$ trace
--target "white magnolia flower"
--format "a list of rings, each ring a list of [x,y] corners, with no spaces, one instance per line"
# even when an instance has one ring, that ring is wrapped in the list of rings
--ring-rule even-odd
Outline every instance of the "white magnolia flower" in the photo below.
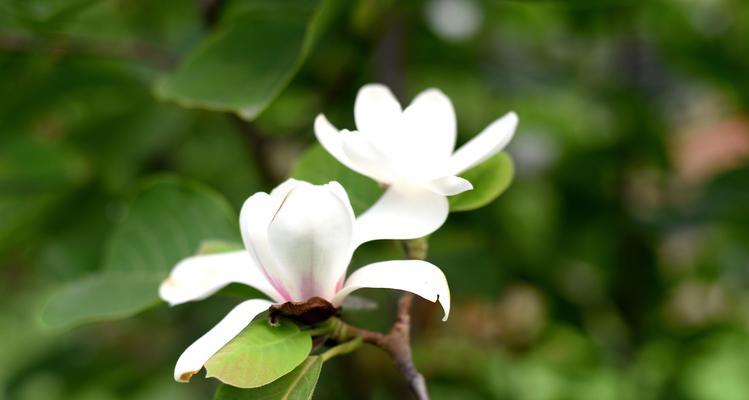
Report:
[[[388,288],[409,291],[433,302],[440,301],[447,319],[450,306],[450,294],[444,274],[435,266],[425,261],[409,260],[378,262],[362,267],[346,278],[347,267],[358,244],[371,239],[365,226],[357,224],[346,191],[336,182],[318,186],[290,179],[269,193],[256,193],[245,202],[240,213],[240,227],[246,250],[212,255],[193,256],[180,262],[160,287],[160,297],[172,305],[206,298],[234,281],[256,288],[272,300],[254,299],[242,302],[212,329],[186,349],[177,362],[174,374],[177,381],[186,381],[201,369],[208,359],[239,333],[258,315],[274,304],[305,300],[318,296],[338,307],[347,295],[361,288]]]
[[[367,84],[360,90],[355,101],[354,116],[358,131],[338,130],[320,113],[315,122],[315,133],[322,146],[342,164],[389,187],[384,196],[360,218],[377,229],[379,238],[400,239],[423,236],[432,232],[444,223],[449,211],[446,197],[472,189],[471,183],[457,175],[491,157],[504,148],[513,136],[518,120],[515,113],[511,112],[493,122],[478,135],[456,151],[456,117],[451,101],[444,93],[437,89],[429,89],[419,94],[404,111],[387,86],[379,84]],[[398,209],[397,215],[410,214],[411,223],[400,232],[391,231],[395,221],[386,216]]]

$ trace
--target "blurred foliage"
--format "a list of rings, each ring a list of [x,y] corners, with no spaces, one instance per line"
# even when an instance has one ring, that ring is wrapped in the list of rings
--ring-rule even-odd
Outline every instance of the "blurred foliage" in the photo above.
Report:
[[[426,374],[434,399],[666,399],[723,400],[749,398],[749,163],[749,4],[741,0],[425,0],[410,2],[371,0],[337,2],[321,21],[305,19],[313,5],[290,1],[227,0],[221,9],[211,10],[212,1],[0,0],[0,221],[0,399],[210,399],[217,383],[197,378],[187,386],[172,382],[172,367],[181,351],[239,301],[230,295],[169,309],[163,303],[127,320],[90,324],[70,331],[50,330],[39,324],[44,306],[63,288],[100,278],[110,267],[118,240],[124,257],[146,256],[145,245],[174,253],[157,262],[160,269],[198,248],[201,239],[237,240],[234,218],[203,214],[177,224],[161,220],[181,211],[168,200],[140,207],[134,197],[153,176],[169,173],[181,182],[177,193],[199,187],[193,201],[173,193],[179,205],[215,201],[220,192],[231,204],[210,209],[236,212],[248,194],[269,189],[290,174],[294,165],[325,154],[313,146],[312,121],[323,110],[336,126],[353,128],[352,107],[357,88],[370,81],[387,81],[407,100],[426,87],[439,87],[454,100],[461,143],[511,109],[521,117],[519,130],[508,150],[516,166],[514,181],[500,198],[480,210],[454,214],[430,242],[430,259],[446,271],[455,301],[450,321],[441,324],[436,308],[420,302],[414,315],[416,363]],[[315,398],[403,399],[406,389],[387,358],[372,348],[326,362]],[[366,327],[385,329],[393,315],[394,294],[361,291],[379,303],[378,310],[346,312],[346,317]],[[140,292],[99,287],[84,305],[52,300],[58,312],[80,314],[121,297],[136,301]],[[371,243],[359,250],[354,263],[400,256],[393,243]],[[229,107],[187,101],[163,102],[155,96],[227,96]],[[229,26],[259,8],[276,17],[252,26]],[[134,218],[154,233],[147,243],[125,237]],[[364,180],[364,197],[353,201],[360,212],[379,190]],[[247,121],[209,108],[248,109]],[[220,66],[200,60],[209,50],[219,52]],[[188,238],[183,248],[168,240],[181,234]],[[311,173],[298,166],[293,175]]]

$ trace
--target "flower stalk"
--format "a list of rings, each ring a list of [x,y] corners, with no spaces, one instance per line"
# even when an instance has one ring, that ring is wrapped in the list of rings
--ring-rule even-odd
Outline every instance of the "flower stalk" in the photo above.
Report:
[[[399,301],[397,318],[389,332],[385,334],[360,328],[346,323],[337,318],[331,318],[333,328],[330,334],[330,339],[344,344],[356,340],[360,340],[371,345],[378,347],[387,353],[393,361],[400,372],[407,382],[411,391],[418,400],[429,400],[426,382],[423,376],[416,368],[413,362],[410,341],[410,315],[413,299],[413,295],[403,294]]]
[[[411,391],[418,400],[428,400],[429,396],[424,376],[417,369],[413,361],[410,342],[411,314],[414,295],[409,292],[404,292],[399,299],[397,318],[389,332],[385,334],[360,328],[346,323],[338,318],[332,318],[325,323],[330,331],[330,339],[345,344],[355,340],[359,340],[378,347],[387,353],[391,358],[400,372],[407,382]],[[428,238],[420,238],[401,242],[408,259],[425,259],[428,247]]]
[[[333,347],[326,351],[321,354],[323,361],[327,361],[333,357],[350,353],[358,349],[362,345],[363,341],[362,337],[357,337],[357,338]]]

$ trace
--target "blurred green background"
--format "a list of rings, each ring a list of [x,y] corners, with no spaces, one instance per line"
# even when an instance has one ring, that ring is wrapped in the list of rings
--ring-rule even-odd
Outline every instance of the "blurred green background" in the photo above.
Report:
[[[57,289],[102,269],[109,238],[129,213],[132,199],[147,180],[163,173],[200,182],[226,197],[236,213],[245,197],[281,182],[314,139],[311,121],[322,111],[339,127],[353,128],[353,100],[360,85],[374,81],[389,83],[406,102],[426,87],[439,87],[455,102],[461,143],[510,109],[520,114],[520,127],[508,150],[516,164],[515,182],[500,198],[480,210],[454,214],[431,239],[429,259],[445,271],[453,293],[453,312],[445,324],[432,304],[419,302],[415,315],[415,361],[427,378],[434,399],[648,399],[749,400],[749,3],[743,0],[513,0],[339,1],[314,25],[298,2],[282,1],[87,0],[1,0],[0,11],[0,399],[210,399],[216,383],[196,377],[189,385],[173,383],[172,368],[181,351],[222,317],[238,299],[228,295],[171,309],[162,303],[130,318],[86,324],[82,327],[49,329],[40,322],[41,310]],[[387,358],[373,348],[326,363],[315,397],[321,399],[407,399],[406,388]],[[380,303],[377,310],[346,313],[350,319],[372,328],[387,329],[397,293],[361,292]],[[363,247],[359,259],[402,257],[395,243],[377,243]],[[218,36],[225,52],[207,61],[193,59]],[[212,75],[213,64],[228,63],[235,67]],[[246,122],[230,112],[249,97],[242,109]],[[230,106],[193,100],[222,97]],[[243,21],[242,8],[262,10]]]

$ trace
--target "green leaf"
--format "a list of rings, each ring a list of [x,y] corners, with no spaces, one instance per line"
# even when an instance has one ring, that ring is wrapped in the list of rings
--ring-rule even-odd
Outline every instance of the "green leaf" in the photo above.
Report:
[[[238,242],[230,241],[218,240],[211,239],[201,242],[201,243],[196,254],[202,255],[222,253],[243,250],[244,246]]]
[[[307,400],[311,399],[317,384],[323,363],[323,358],[320,356],[310,356],[301,364],[288,374],[277,380],[267,385],[252,389],[242,389],[226,385],[220,385],[213,400]]]
[[[267,107],[270,103],[285,87],[299,68],[330,18],[335,7],[331,6],[332,0],[288,0],[264,1],[254,0],[245,2],[227,11],[216,32],[197,45],[174,72],[161,79],[156,85],[156,95],[162,99],[174,101],[185,107],[235,112],[245,119],[252,120]]]
[[[450,211],[467,211],[483,207],[495,199],[507,189],[513,179],[514,173],[514,166],[511,157],[506,153],[502,152],[492,157],[461,175],[473,184],[474,189],[455,196],[449,197]]]
[[[79,154],[54,141],[40,139],[28,134],[15,137],[15,132],[2,131],[7,136],[0,139],[0,222],[0,253],[20,244],[24,245],[38,237],[40,232],[45,232],[47,220],[50,212],[63,201],[70,192],[84,183],[89,176],[85,162]]]
[[[289,373],[307,358],[312,346],[312,340],[308,333],[300,330],[298,326],[289,320],[281,320],[278,326],[273,326],[265,319],[260,319],[253,322],[236,337],[210,358],[205,366],[207,372],[206,377],[214,377],[227,384],[242,388],[254,388],[268,384]]]
[[[56,291],[46,306],[42,315],[43,321],[46,325],[56,328],[105,319],[112,319],[129,317],[139,310],[149,307],[157,301],[156,294],[163,275],[132,274],[108,271],[81,278],[65,285]]]
[[[334,180],[339,182],[347,191],[355,213],[359,214],[371,206],[382,195],[382,190],[376,182],[353,171],[341,164],[319,145],[315,144],[300,158],[291,174],[293,178],[307,181],[314,184],[324,184]]]
[[[118,226],[108,240],[107,251],[103,268],[100,272],[65,284],[53,294],[42,312],[42,321],[52,328],[69,327],[85,322],[126,317],[134,314],[158,302],[158,285],[178,261],[195,253],[206,238],[238,242],[238,230],[236,224],[236,215],[221,197],[206,187],[171,178],[163,178],[148,184],[134,201],[125,220]]]

